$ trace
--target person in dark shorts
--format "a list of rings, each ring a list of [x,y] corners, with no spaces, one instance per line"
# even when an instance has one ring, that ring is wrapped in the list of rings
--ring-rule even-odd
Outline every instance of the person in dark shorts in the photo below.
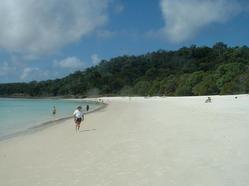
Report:
[[[57,107],[53,106],[52,113],[54,116],[56,113],[56,108]]]
[[[75,123],[75,129],[77,133],[79,131],[81,122],[84,120],[84,115],[82,111],[82,107],[80,106],[78,106],[76,110],[75,110],[73,114]]]

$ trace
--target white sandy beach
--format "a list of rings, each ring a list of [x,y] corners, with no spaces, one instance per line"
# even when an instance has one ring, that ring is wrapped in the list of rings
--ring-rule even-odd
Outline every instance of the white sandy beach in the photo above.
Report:
[[[86,186],[248,186],[249,180],[249,95],[239,95],[237,100],[232,96],[212,96],[213,103],[204,103],[206,97],[194,97],[136,98],[102,98],[108,103],[107,107],[97,112],[86,115],[85,120],[79,133],[75,134],[73,120],[70,119],[35,133],[16,137],[6,140],[0,141],[0,185],[7,186],[11,185],[26,186],[31,185],[54,186],[61,185],[69,186],[73,185]]]

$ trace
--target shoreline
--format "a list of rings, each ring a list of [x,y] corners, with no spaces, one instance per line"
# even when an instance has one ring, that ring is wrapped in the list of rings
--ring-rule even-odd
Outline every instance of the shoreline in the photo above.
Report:
[[[73,118],[73,116],[65,116],[67,117],[58,118],[54,120],[52,120],[46,121],[31,127],[9,134],[5,135],[0,137],[0,142],[3,141],[11,139],[17,137],[25,135],[29,135],[35,133],[53,126],[61,124],[63,122]],[[89,111],[83,114],[85,114],[85,115],[93,113],[105,108],[108,104],[99,102],[93,100],[87,99],[89,100],[79,99],[75,99],[73,100],[82,101],[91,102],[100,104],[100,106],[95,108],[95,109]],[[25,98],[19,98],[22,99],[27,99]],[[64,100],[68,100],[70,99],[66,99]]]
[[[248,95],[238,95],[238,99],[233,96],[220,96],[212,97],[212,103],[205,103],[205,97],[164,98],[160,97],[149,98],[139,97],[132,98],[126,97],[106,97],[102,98],[109,106],[98,112],[88,115],[82,125],[79,132],[75,132],[74,123],[70,119],[58,122],[59,124],[31,135],[24,136],[0,142],[0,178],[2,184],[11,186],[42,185],[50,186],[59,185],[73,185],[77,186],[88,185],[101,185],[105,186],[114,185],[124,186],[139,185],[156,185],[160,186],[169,185],[176,186],[189,185],[215,186],[236,185],[240,186],[245,185],[249,182],[248,174],[249,168],[249,149],[245,148],[249,143],[249,121],[248,117],[249,112]]]
[[[69,98],[49,97],[45,97],[41,98],[35,97],[26,98],[22,97],[14,98],[16,97],[0,97],[1,98],[12,99],[57,99],[73,101],[80,101],[91,102],[96,103],[101,105],[95,109],[91,110],[86,113],[84,113],[85,115],[93,113],[105,108],[108,104],[109,99],[115,100],[116,99],[137,99],[135,98],[142,99],[165,99],[169,98],[174,99],[190,99],[203,98],[203,102],[206,97],[218,98],[221,97],[226,98],[230,98],[234,96],[249,96],[249,94],[236,94],[232,95],[208,95],[202,96],[204,95],[196,96],[120,96],[108,97],[88,98]],[[32,134],[56,125],[60,124],[60,123],[70,119],[74,116],[65,116],[67,117],[58,118],[54,120],[52,120],[46,121],[36,125],[16,132],[2,136],[0,138],[0,142],[3,141],[20,136]],[[104,100],[107,102],[99,102],[98,99]]]

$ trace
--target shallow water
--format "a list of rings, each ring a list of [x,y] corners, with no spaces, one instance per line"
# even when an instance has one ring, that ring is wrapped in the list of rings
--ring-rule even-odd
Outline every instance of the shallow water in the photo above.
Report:
[[[86,101],[78,100],[50,99],[22,99],[4,98],[0,98],[0,138],[17,132],[24,131],[28,129],[39,125],[46,122],[55,120],[71,116],[76,107],[80,105],[82,106],[84,112],[86,112],[86,105],[90,105],[90,111],[101,105],[94,102],[90,102]],[[53,106],[57,107],[56,108],[56,113],[54,116],[52,113]]]

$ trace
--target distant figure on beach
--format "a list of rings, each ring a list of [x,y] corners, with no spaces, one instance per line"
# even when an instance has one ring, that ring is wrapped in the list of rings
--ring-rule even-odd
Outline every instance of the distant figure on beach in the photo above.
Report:
[[[56,115],[56,108],[57,107],[53,106],[52,113],[54,115]]]
[[[208,97],[205,101],[205,103],[211,103],[212,102],[211,97]]]
[[[74,110],[73,117],[74,115],[75,129],[77,133],[79,131],[81,122],[84,120],[84,115],[82,111],[82,107],[80,106],[79,105],[75,111]]]
[[[88,113],[89,109],[89,105],[86,106],[86,110]]]
[[[239,98],[237,97],[236,95],[235,99]]]

